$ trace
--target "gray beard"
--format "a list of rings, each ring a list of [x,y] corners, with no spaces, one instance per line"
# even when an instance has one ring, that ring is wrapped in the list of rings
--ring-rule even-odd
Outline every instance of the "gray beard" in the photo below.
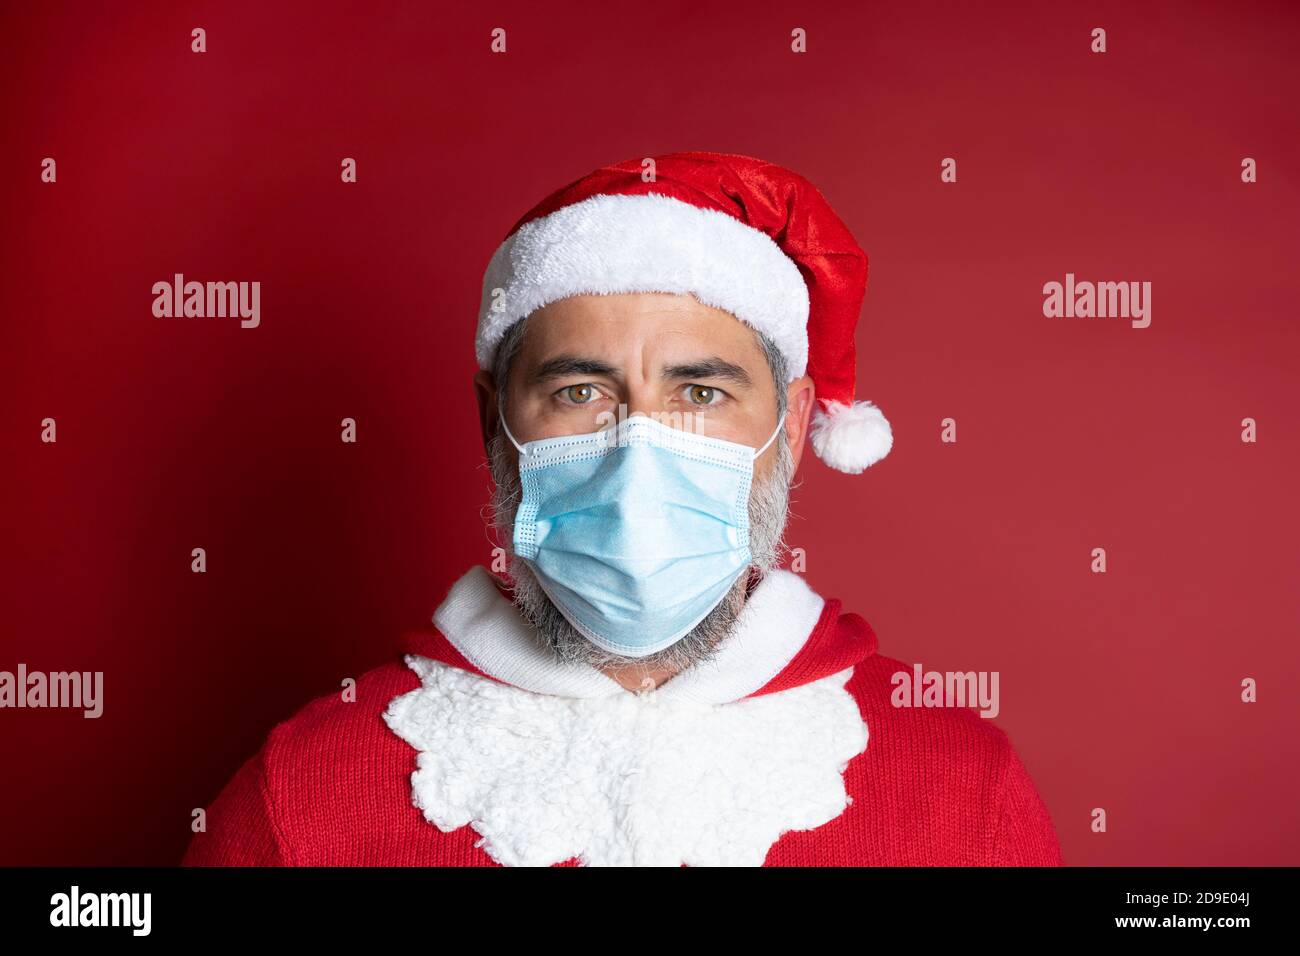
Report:
[[[710,658],[731,633],[747,598],[751,568],[763,574],[778,566],[785,550],[783,537],[795,464],[783,428],[775,442],[778,461],[767,476],[755,475],[749,502],[751,562],[722,599],[691,631],[667,648],[644,657],[630,657],[606,651],[592,643],[569,622],[542,589],[532,568],[512,551],[513,524],[521,495],[521,485],[516,464],[509,452],[511,447],[500,431],[488,442],[489,466],[495,487],[491,499],[491,524],[496,530],[508,557],[515,606],[560,660],[585,664],[598,669],[640,667],[647,671],[665,669],[678,673]]]

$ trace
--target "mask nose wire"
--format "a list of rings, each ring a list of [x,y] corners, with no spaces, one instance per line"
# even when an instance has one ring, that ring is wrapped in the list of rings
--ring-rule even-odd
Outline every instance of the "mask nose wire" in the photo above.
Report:
[[[498,419],[506,436],[521,454],[527,455],[527,450],[515,439],[508,426],[502,405],[499,399],[497,407]],[[779,434],[787,413],[783,411],[779,417],[776,426],[767,441],[755,451],[753,456],[755,460],[763,454]]]

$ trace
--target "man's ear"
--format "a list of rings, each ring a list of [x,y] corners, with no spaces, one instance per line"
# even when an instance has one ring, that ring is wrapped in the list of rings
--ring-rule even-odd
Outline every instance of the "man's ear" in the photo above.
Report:
[[[486,370],[480,370],[473,376],[474,386],[479,409],[481,434],[486,455],[489,441],[495,436],[499,427],[498,416],[497,391],[491,373]]]
[[[809,428],[810,417],[815,403],[815,388],[812,378],[806,375],[791,382],[787,387],[787,410],[784,427],[796,470],[800,462]]]

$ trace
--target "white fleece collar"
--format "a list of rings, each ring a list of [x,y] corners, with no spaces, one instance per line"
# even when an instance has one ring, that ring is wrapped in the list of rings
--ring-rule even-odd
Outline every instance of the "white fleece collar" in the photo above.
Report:
[[[839,816],[851,802],[842,775],[850,760],[865,750],[870,735],[855,697],[845,688],[853,667],[784,690],[750,697],[784,669],[805,644],[825,604],[795,573],[771,572],[751,593],[735,630],[710,664],[679,674],[654,691],[632,693],[590,666],[556,663],[481,566],[461,578],[433,618],[439,630],[473,666],[494,679],[416,653],[405,656],[422,686],[392,699],[382,717],[393,732],[417,750],[411,800],[429,822],[446,833],[470,824],[482,837],[476,844],[499,864],[548,866],[575,858],[583,865],[761,865],[783,832],[815,828]]]
[[[852,801],[841,777],[850,760],[866,748],[869,734],[854,696],[844,688],[853,668],[785,690],[722,705],[629,692],[587,699],[543,695],[504,684],[436,660],[408,654],[407,662],[420,677],[422,687],[393,698],[383,716],[389,728],[418,751],[411,800],[429,822],[446,833],[470,824],[482,837],[476,844],[502,866],[549,866],[575,858],[583,865],[763,865],[773,843],[786,831],[813,829],[839,816]]]
[[[498,680],[533,693],[583,699],[633,694],[611,678],[588,665],[557,661],[509,599],[500,593],[486,567],[475,566],[457,581],[432,618],[437,629],[474,667]],[[740,700],[761,689],[785,668],[808,640],[822,613],[825,601],[796,573],[781,569],[768,572],[748,597],[732,632],[717,650],[714,658],[675,676],[648,694],[660,700],[720,704]]]

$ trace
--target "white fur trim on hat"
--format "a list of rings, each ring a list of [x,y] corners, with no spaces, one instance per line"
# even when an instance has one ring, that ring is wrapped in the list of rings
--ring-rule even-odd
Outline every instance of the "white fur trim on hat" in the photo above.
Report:
[[[814,410],[811,425],[811,442],[818,457],[830,467],[849,474],[858,474],[887,455],[891,451],[893,440],[891,426],[879,408],[867,401],[858,401],[851,404],[833,401],[817,404]]]
[[[668,196],[652,193],[639,195],[601,194],[567,206],[522,226],[497,248],[485,273],[475,351],[481,368],[490,368],[497,345],[511,325],[549,303],[575,295],[644,292],[691,293],[703,304],[724,310],[770,337],[788,361],[791,381],[805,374],[808,354],[809,293],[797,266],[767,234],[723,212],[696,206]]]

